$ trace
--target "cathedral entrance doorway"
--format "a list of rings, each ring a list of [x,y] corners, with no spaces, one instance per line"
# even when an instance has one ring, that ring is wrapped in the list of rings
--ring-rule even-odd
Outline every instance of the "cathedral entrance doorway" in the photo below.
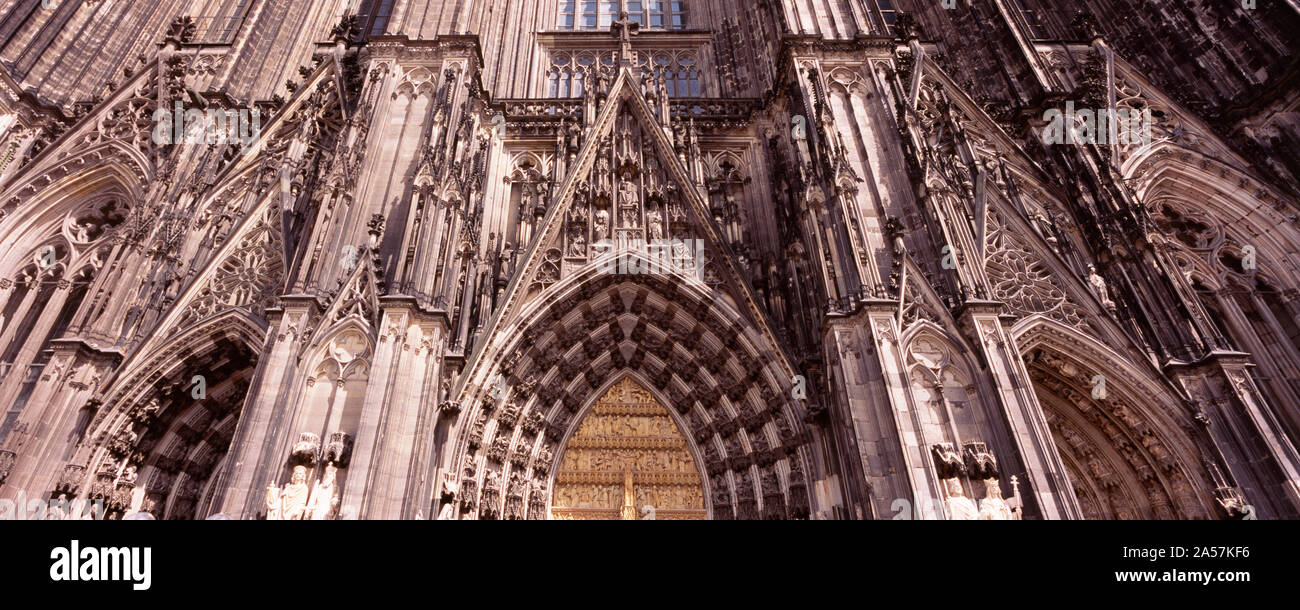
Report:
[[[591,408],[565,447],[555,477],[551,518],[559,520],[702,520],[707,518],[701,476],[686,440],[666,408],[647,390],[631,378],[625,378],[612,386]]]
[[[1183,458],[1191,442],[1175,436],[1174,428],[1155,419],[1148,409],[1153,400],[1136,400],[1119,386],[1119,372],[1095,374],[1092,368],[1051,349],[1034,348],[1025,359],[1040,404],[1085,519],[1202,519],[1210,517],[1195,460]],[[1098,378],[1111,380],[1108,389],[1097,390]]]

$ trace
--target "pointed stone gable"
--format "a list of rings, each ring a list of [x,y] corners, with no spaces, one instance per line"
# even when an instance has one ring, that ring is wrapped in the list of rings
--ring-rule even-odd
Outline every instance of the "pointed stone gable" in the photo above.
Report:
[[[1063,275],[1046,263],[1042,254],[1029,245],[1037,242],[1025,236],[1018,226],[1007,221],[1001,216],[1005,213],[993,207],[990,211],[990,227],[986,247],[987,254],[986,269],[993,292],[992,298],[1002,302],[1019,317],[1041,314],[1086,333],[1091,333],[1090,314],[1079,306],[1064,283],[1070,281],[1067,275],[1062,282]]]
[[[246,225],[243,231],[227,245],[219,258],[221,262],[211,269],[198,290],[192,292],[188,302],[178,309],[183,312],[172,327],[172,332],[188,327],[210,316],[232,308],[241,308],[261,318],[267,309],[278,305],[280,295],[283,290],[286,265],[284,257],[282,220],[279,206],[269,205],[262,210],[262,215]]]
[[[714,289],[740,311],[748,311],[755,320],[761,318],[748,287],[731,262],[731,256],[713,220],[708,215],[706,201],[673,149],[668,130],[659,124],[658,112],[640,92],[641,84],[625,69],[614,83],[596,121],[585,136],[583,147],[557,196],[557,205],[553,206],[535,237],[519,274],[512,283],[506,316],[539,297],[550,287],[580,273],[643,274],[667,275]]]
[[[382,280],[377,272],[379,263],[373,250],[359,248],[357,254],[352,272],[341,284],[341,288],[327,310],[324,319],[327,324],[334,324],[350,317],[358,317],[373,328],[378,327],[377,314],[379,310],[378,301],[382,286]]]

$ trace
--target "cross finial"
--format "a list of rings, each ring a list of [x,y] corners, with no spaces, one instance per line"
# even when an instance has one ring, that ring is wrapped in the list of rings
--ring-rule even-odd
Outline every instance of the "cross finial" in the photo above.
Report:
[[[619,54],[619,62],[621,66],[632,66],[632,52],[631,37],[639,31],[640,23],[631,20],[625,3],[620,0],[620,8],[619,19],[611,24],[611,32],[618,36],[620,45]]]

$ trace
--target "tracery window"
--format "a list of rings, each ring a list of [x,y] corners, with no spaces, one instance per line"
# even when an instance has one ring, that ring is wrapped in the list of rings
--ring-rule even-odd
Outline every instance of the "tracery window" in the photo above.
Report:
[[[666,94],[670,97],[701,97],[700,77],[695,58],[688,54],[681,54],[671,55],[664,53],[657,53],[654,57],[657,71],[662,71],[666,77]]]
[[[617,64],[614,51],[599,52],[583,51],[561,51],[553,52],[551,68],[547,78],[546,98],[578,98],[583,96],[592,72],[602,66],[611,69]],[[666,93],[669,97],[680,98],[701,97],[703,93],[698,60],[694,51],[687,50],[642,52],[638,54],[638,67],[651,70],[664,76]]]
[[[1219,337],[1214,338],[1215,347],[1252,353],[1257,365],[1250,373],[1263,392],[1279,405],[1293,404],[1300,395],[1300,324],[1300,297],[1287,273],[1278,269],[1276,254],[1262,248],[1257,254],[1253,245],[1235,238],[1233,229],[1218,222],[1208,213],[1166,204],[1160,207],[1155,218],[1157,227],[1177,241],[1170,241],[1178,248],[1177,260]],[[1295,438],[1300,438],[1300,415],[1289,409],[1281,409],[1281,420]]]
[[[127,209],[116,197],[102,197],[93,200],[67,215],[59,225],[43,227],[20,239],[30,244],[13,271],[0,276],[0,396],[9,413],[0,425],[0,439],[8,432],[49,365],[53,354],[49,342],[63,337],[78,322],[73,318],[80,311],[89,289],[104,264],[110,230],[122,224]]]
[[[619,0],[561,0],[559,9],[558,30],[607,30],[618,17],[621,9]],[[625,0],[630,20],[639,24],[642,28],[657,29],[683,29],[686,25],[686,15],[685,2],[678,0]]]

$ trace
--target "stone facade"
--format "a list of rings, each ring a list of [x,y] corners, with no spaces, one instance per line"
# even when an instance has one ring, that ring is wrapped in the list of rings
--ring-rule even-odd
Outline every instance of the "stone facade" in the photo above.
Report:
[[[1300,223],[1300,136],[1295,3],[1169,5],[1128,0],[953,0],[759,0],[474,1],[143,0],[131,2],[0,0],[0,490],[0,496],[102,500],[111,519],[142,511],[166,519],[474,519],[625,518],[796,519],[1115,519],[1294,518],[1300,515]],[[1141,118],[1109,132],[1102,116]]]

